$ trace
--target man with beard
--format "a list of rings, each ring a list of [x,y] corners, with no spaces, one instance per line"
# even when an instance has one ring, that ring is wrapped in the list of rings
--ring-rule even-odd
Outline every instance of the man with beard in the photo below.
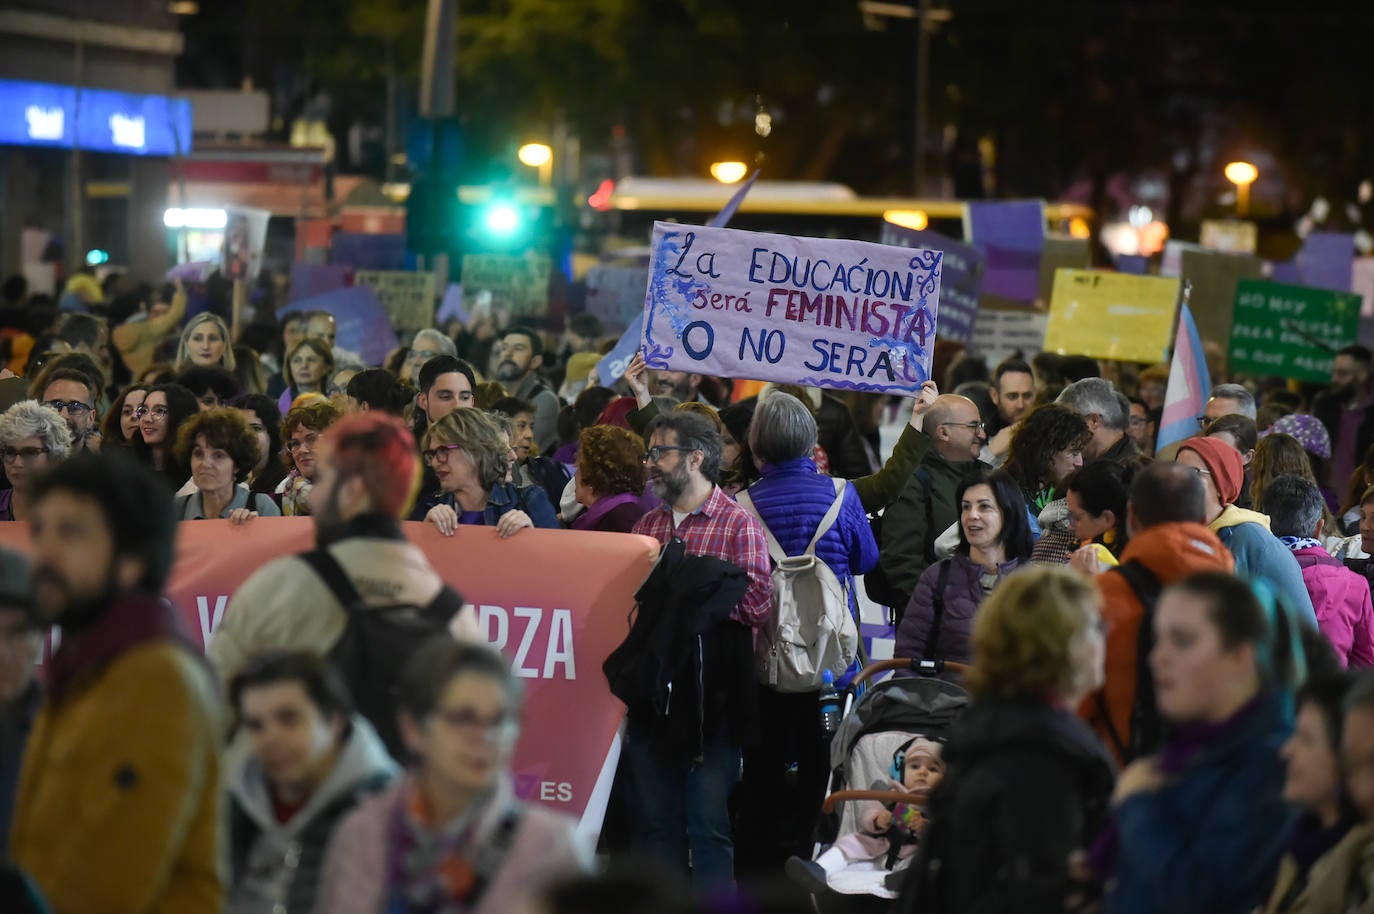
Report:
[[[681,371],[657,370],[653,372],[654,386],[654,393],[659,396],[671,397],[681,403],[690,402],[701,402],[715,406],[700,393],[703,375]]]
[[[505,385],[510,395],[534,405],[534,437],[540,453],[550,454],[558,447],[557,422],[561,404],[556,394],[538,372],[543,363],[543,343],[538,331],[527,327],[516,326],[505,331],[500,337],[501,359],[497,368],[497,379]]]
[[[317,475],[309,496],[319,548],[331,557],[358,596],[352,607],[346,606],[336,591],[304,556],[279,557],[256,571],[234,594],[206,652],[223,682],[230,683],[251,656],[268,649],[303,650],[329,656],[346,629],[349,608],[396,606],[430,607],[462,600],[446,586],[420,549],[407,540],[399,524],[414,500],[419,467],[414,437],[399,419],[372,411],[343,418],[330,427],[319,441]],[[470,609],[455,616],[455,630],[476,637],[476,618]],[[371,720],[385,739],[396,730],[395,720]],[[358,698],[359,683],[347,683]]]
[[[727,799],[740,773],[741,745],[756,735],[747,733],[743,715],[702,713],[699,751],[684,749],[670,740],[655,736],[650,722],[628,717],[626,756],[633,784],[628,801],[631,819],[641,828],[644,850],[685,868],[689,848],[694,886],[720,890],[733,879],[733,840]],[[666,546],[674,538],[682,541],[689,556],[711,556],[731,563],[748,574],[748,589],[722,626],[733,628],[750,655],[751,630],[762,624],[770,611],[772,596],[770,562],[765,536],[757,520],[717,487],[722,451],[721,437],[707,418],[684,410],[671,410],[654,418],[648,427],[648,449],[644,457],[653,491],[664,503],[638,520],[632,532],[653,537]],[[704,664],[701,694],[723,694],[726,707],[735,708],[758,700],[748,662],[742,683]]]
[[[1369,385],[1372,356],[1370,348],[1356,344],[1339,350],[1335,357],[1332,373],[1332,387],[1312,400],[1312,412],[1326,427],[1332,441],[1332,453],[1327,484],[1338,491],[1343,491],[1374,439],[1374,398]]]
[[[61,643],[47,670],[47,694],[29,739],[11,834],[11,857],[39,886],[55,910],[65,913],[220,911],[222,886],[218,874],[220,709],[212,676],[179,625],[177,611],[161,596],[172,562],[175,524],[170,495],[154,473],[124,457],[82,454],[54,469],[37,483],[32,510],[33,600],[41,622],[61,626]]]

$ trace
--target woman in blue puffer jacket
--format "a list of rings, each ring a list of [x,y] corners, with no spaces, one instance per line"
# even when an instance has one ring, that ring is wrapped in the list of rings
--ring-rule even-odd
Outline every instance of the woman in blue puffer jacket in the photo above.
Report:
[[[971,632],[979,604],[1002,580],[1028,560],[1034,545],[1023,494],[1013,478],[1005,472],[976,468],[960,482],[955,499],[960,506],[959,541],[955,554],[925,570],[898,625],[895,653],[897,657],[948,660],[967,664],[971,657]]]
[[[824,794],[830,746],[818,736],[817,692],[785,693],[760,685],[761,739],[759,745],[744,750],[744,780],[740,788],[736,846],[736,873],[778,873],[790,855],[810,856],[810,834]],[[817,436],[815,419],[805,404],[787,393],[772,392],[760,398],[747,438],[762,477],[746,490],[753,510],[789,557],[803,553],[837,497],[834,480],[820,474],[812,458]],[[854,578],[875,566],[879,552],[864,510],[853,485],[846,483],[840,495],[840,510],[833,527],[818,540],[816,554],[848,590],[854,610]]]

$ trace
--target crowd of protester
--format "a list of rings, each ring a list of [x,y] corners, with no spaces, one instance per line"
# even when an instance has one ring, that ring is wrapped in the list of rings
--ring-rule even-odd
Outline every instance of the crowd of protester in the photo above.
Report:
[[[578,314],[559,335],[541,322],[418,330],[378,368],[340,347],[328,313],[271,314],[241,330],[211,311],[189,316],[187,291],[171,285],[80,298],[82,309],[46,313],[39,302],[0,315],[8,367],[0,381],[0,520],[27,524],[31,556],[0,555],[0,908],[63,911],[393,912],[631,910],[705,910],[789,872],[824,885],[828,870],[807,866],[836,752],[817,729],[818,691],[784,691],[754,677],[754,645],[774,614],[774,568],[807,551],[831,574],[856,620],[863,594],[889,611],[897,657],[956,664],[939,675],[972,699],[947,734],[924,747],[914,851],[891,855],[896,911],[1278,912],[1367,910],[1374,891],[1374,693],[1374,609],[1366,537],[1374,537],[1374,357],[1360,345],[1339,352],[1329,387],[1306,391],[1241,377],[1213,388],[1192,437],[1155,454],[1167,369],[1026,352],[995,365],[942,340],[929,383],[908,401],[627,366],[623,380],[595,376],[597,357],[613,343],[595,318]],[[523,690],[464,603],[405,534],[404,521],[425,523],[447,539],[473,526],[555,547],[563,529],[654,537],[664,554],[637,594],[641,611],[690,612],[703,642],[698,716],[689,722],[628,700],[622,754],[599,847],[587,847],[571,822],[518,797],[511,770]],[[236,588],[202,660],[164,598],[179,522],[216,518],[252,528],[282,516],[312,516],[318,547],[271,560]],[[397,606],[416,607],[434,630],[369,682],[355,674],[374,624]],[[883,416],[904,421],[884,460]],[[619,868],[634,853],[656,859],[659,870]],[[35,673],[50,628],[51,660]]]

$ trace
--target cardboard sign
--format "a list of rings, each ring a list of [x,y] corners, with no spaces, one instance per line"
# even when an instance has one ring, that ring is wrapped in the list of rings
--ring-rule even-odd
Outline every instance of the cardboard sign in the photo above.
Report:
[[[403,331],[414,331],[433,326],[435,311],[436,279],[433,273],[400,271],[358,270],[354,276],[355,286],[366,286],[372,288],[396,328]]]
[[[1086,270],[1092,266],[1092,257],[1089,239],[1064,236],[1047,236],[1044,241],[1039,268],[1037,291],[1037,299],[1047,303],[1051,300],[1056,273],[1061,269],[1073,269]]]
[[[655,222],[643,341],[648,367],[850,390],[914,394],[928,377],[935,339],[942,256],[938,251],[896,248],[857,241],[815,239]]]
[[[892,246],[936,250],[944,253],[940,286],[940,338],[968,343],[972,337],[974,324],[978,311],[986,259],[977,249],[930,230],[913,230],[885,222],[882,229],[881,243]]]
[[[1199,251],[1207,251],[1201,245],[1169,239],[1165,244],[1160,266],[1159,275],[1165,277],[1179,277],[1182,273],[1182,261],[1183,253],[1188,250]]]
[[[423,550],[436,571],[468,600],[492,644],[501,649],[526,688],[521,734],[514,756],[515,787],[520,797],[580,819],[583,832],[598,833],[618,755],[617,730],[625,709],[610,693],[600,666],[626,636],[634,592],[649,573],[659,548],[653,539],[625,534],[527,529],[504,541],[493,528],[461,527],[453,538],[443,537],[432,524],[403,523],[406,536]],[[179,610],[191,640],[202,647],[213,637],[238,586],[267,561],[315,548],[315,528],[310,518],[260,518],[238,527],[221,520],[187,521],[178,525],[176,554],[167,593]],[[0,524],[0,544],[27,552],[28,524]],[[533,576],[526,571],[537,566],[542,572]]]
[[[1202,220],[1200,232],[1200,241],[1203,248],[1230,254],[1254,254],[1257,250],[1258,235],[1257,226],[1254,222],[1239,220]]]
[[[1019,351],[1028,360],[1044,349],[1045,337],[1048,320],[1048,313],[1023,308],[1007,309],[996,309],[984,307],[979,310],[972,338],[972,349],[984,357],[990,366],[994,366]]]
[[[1230,339],[1237,284],[1242,280],[1261,278],[1262,261],[1255,256],[1189,249],[1183,249],[1181,279],[1192,284],[1189,306],[1201,338],[1222,344]]]
[[[243,207],[226,208],[226,223],[221,268],[223,275],[230,280],[255,280],[261,271],[268,224],[271,214],[266,210]]]
[[[489,310],[498,319],[498,326],[504,326],[501,316],[542,315],[547,312],[552,261],[548,256],[530,254],[525,256],[505,255],[466,255],[462,261],[462,284],[470,311],[474,304]]]
[[[1357,295],[1256,280],[1246,280],[1238,283],[1230,345],[1230,366],[1232,371],[1318,382],[1329,382],[1336,350],[1356,342],[1361,298]]]
[[[586,311],[600,318],[604,323],[619,326],[627,325],[644,310],[645,293],[648,282],[648,266],[614,266],[598,265],[590,268],[586,275]]]
[[[1179,290],[1178,279],[1135,276],[1115,272],[1061,269],[1056,273],[1044,348],[1062,354],[1085,355],[1095,358],[1150,363],[1164,361],[1170,344]]]

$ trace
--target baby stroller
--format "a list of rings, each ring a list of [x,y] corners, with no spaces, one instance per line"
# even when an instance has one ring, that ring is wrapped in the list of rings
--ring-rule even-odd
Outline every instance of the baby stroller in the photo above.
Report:
[[[963,673],[965,665],[937,660],[894,659],[875,663],[862,670],[849,686],[844,699],[843,717],[831,744],[831,773],[826,796],[815,831],[816,842],[812,856],[813,864],[838,837],[858,832],[861,802],[924,804],[924,798],[899,790],[871,790],[875,783],[895,780],[902,749],[917,737],[942,742],[949,728],[971,701],[963,687],[932,676],[942,673]],[[890,880],[894,867],[900,874],[910,858],[897,862],[897,847],[871,868],[831,875],[827,885],[809,880],[816,910],[886,910],[899,892],[900,875]],[[858,686],[883,672],[905,670],[918,675],[890,678],[871,686],[856,700]]]

